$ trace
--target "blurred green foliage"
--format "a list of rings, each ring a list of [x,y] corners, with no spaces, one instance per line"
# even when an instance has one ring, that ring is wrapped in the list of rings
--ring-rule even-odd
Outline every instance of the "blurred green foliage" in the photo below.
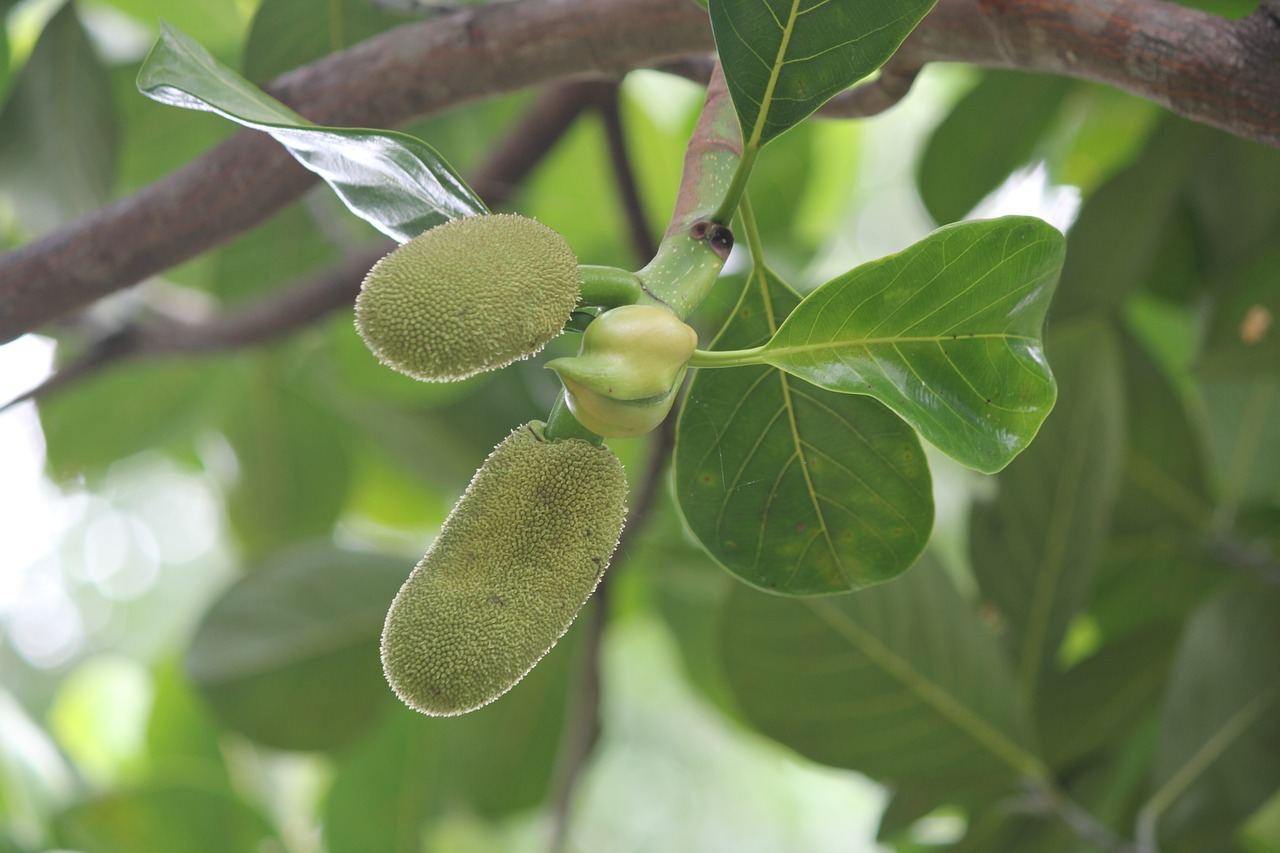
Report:
[[[880,803],[847,770],[885,784],[881,850],[1094,851],[1016,782],[1042,773],[1116,837],[1158,839],[1164,851],[1280,850],[1280,599],[1280,286],[1280,152],[1178,120],[1145,103],[1080,82],[983,71],[960,93],[952,69],[931,70],[897,115],[855,127],[805,120],[763,152],[752,186],[764,247],[800,292],[822,284],[812,270],[867,262],[868,223],[905,246],[1034,167],[1082,192],[1047,338],[1062,397],[1029,450],[995,478],[935,477],[938,505],[960,506],[961,534],[898,580],[841,597],[790,600],[757,591],[717,568],[684,529],[659,460],[658,498],[612,568],[611,592],[582,619],[606,618],[602,731],[573,803],[570,838],[640,850],[747,849],[870,850]],[[347,311],[274,344],[180,361],[128,363],[51,397],[39,407],[49,475],[78,520],[45,560],[72,588],[80,639],[47,668],[20,651],[16,614],[0,612],[0,851],[374,851],[544,849],[563,777],[564,746],[579,738],[588,625],[580,624],[510,696],[468,717],[429,720],[398,707],[376,667],[381,615],[474,469],[513,425],[544,416],[558,388],[539,360],[451,387],[427,387],[385,370],[360,346]],[[105,9],[152,36],[161,14],[257,82],[396,24],[404,13],[362,2],[104,0],[61,6],[27,53],[0,39],[0,234],[21,243],[163,176],[227,135],[229,122],[154,105],[132,90],[142,56],[106,50],[110,28],[84,26]],[[137,316],[175,299],[206,308],[254,298],[335,261],[372,236],[326,198],[314,194],[253,231],[144,286],[113,308]],[[634,267],[599,116],[586,114],[518,191],[511,206],[559,229],[585,262]],[[663,228],[699,100],[687,84],[641,72],[622,84],[622,112],[650,227]],[[534,101],[523,94],[467,106],[412,128],[466,173]],[[109,652],[136,661],[137,702],[102,701],[75,679]],[[744,279],[729,275],[693,318],[706,346],[736,304]],[[636,488],[663,447],[643,439],[615,443]],[[915,183],[909,215],[889,219],[874,207],[887,182],[904,192]],[[52,329],[64,361],[89,344],[79,326]],[[687,731],[718,745],[694,768]],[[848,836],[851,812],[867,815],[861,843]],[[94,739],[121,737],[136,749],[95,749]],[[1249,3],[1191,3],[1237,16]]]

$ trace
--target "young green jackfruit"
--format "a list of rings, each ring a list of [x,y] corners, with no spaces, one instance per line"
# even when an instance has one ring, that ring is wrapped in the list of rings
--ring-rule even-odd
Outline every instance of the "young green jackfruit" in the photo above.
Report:
[[[367,274],[356,302],[356,326],[368,347],[386,366],[423,381],[453,381],[509,364],[536,353],[562,330],[579,298],[582,283],[575,254],[558,232],[534,220],[518,215],[498,214],[452,220],[427,231],[383,257]]]
[[[543,423],[533,422],[515,430],[489,456],[446,521],[436,540],[395,597],[383,628],[381,650],[384,672],[395,693],[409,706],[429,715],[457,715],[485,705],[510,689],[542,658],[565,632],[598,583],[617,544],[626,514],[626,479],[620,462],[609,449],[578,440],[548,441],[542,433]]]

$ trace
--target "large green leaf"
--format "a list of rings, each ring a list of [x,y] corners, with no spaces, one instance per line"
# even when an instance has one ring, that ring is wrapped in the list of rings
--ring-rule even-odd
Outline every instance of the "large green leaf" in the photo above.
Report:
[[[161,36],[138,75],[138,88],[144,95],[174,106],[214,112],[240,124],[266,132],[286,147],[298,161],[326,181],[352,211],[397,241],[404,242],[448,219],[486,212],[484,204],[447,163],[426,143],[405,134],[388,131],[319,127],[302,118],[217,61],[204,48],[169,25],[162,25]]]
[[[862,0],[853,3],[828,0],[710,0],[709,9],[718,51],[748,147],[758,148],[808,116],[833,95],[872,73],[887,60],[933,5],[934,0]]]
[[[1049,341],[1049,353],[1056,367],[1061,389],[1060,403],[1033,445],[999,476],[997,498],[974,508],[970,538],[973,569],[985,597],[998,608],[1008,627],[1021,690],[1029,701],[1034,696],[1040,674],[1052,663],[1069,622],[1085,602],[1106,535],[1109,516],[1119,487],[1124,437],[1124,412],[1119,351],[1110,328],[1086,321],[1058,331]]]
[[[990,788],[1005,785],[1015,773],[1040,773],[1040,763],[1031,752],[1029,728],[1000,650],[937,564],[927,559],[900,578],[847,597],[797,600],[767,595],[743,586],[734,587],[722,615],[722,650],[729,681],[746,716],[765,733],[813,760],[904,783]]]
[[[319,547],[283,554],[239,580],[208,610],[195,635],[185,661],[187,673],[223,723],[263,743],[286,749],[329,749],[345,745],[366,730],[395,699],[383,680],[377,647],[388,607],[413,565],[413,560]]]
[[[985,73],[979,83],[957,103],[932,134],[920,162],[918,178],[921,197],[936,222],[945,223],[962,219],[973,207],[1017,169],[1028,164],[1037,145],[1059,113],[1068,94],[1079,84],[1067,77],[992,70]],[[1000,133],[991,133],[992,128],[1000,128]]]
[[[154,782],[141,787],[102,794],[75,805],[55,817],[53,825],[59,846],[89,853],[167,853],[180,850],[186,853],[254,853],[280,844],[263,816],[225,791],[189,785]]]
[[[101,206],[109,196],[115,176],[116,116],[108,75],[78,17],[76,4],[68,2],[50,19],[14,83],[0,115],[0,198],[7,197],[18,219],[28,231],[39,235]]]
[[[682,512],[695,536],[715,559],[747,583],[782,594],[818,594],[851,591],[894,577],[909,567],[924,548],[932,528],[933,506],[928,464],[915,432],[876,400],[818,389],[768,365],[697,372],[683,407],[677,433],[675,482]],[[766,343],[801,298],[763,265],[757,266],[731,319],[714,345],[724,350]]]
[[[1064,239],[1054,227],[1031,217],[1006,217],[946,226],[902,252],[859,267],[823,285],[804,299],[760,353],[761,359],[829,390],[876,396],[917,429],[930,442],[965,465],[990,473],[1001,469],[1030,442],[1053,406],[1057,389],[1042,350],[1041,328],[1063,258]]]
[[[1206,604],[1191,620],[1179,651],[1163,706],[1154,770],[1155,792],[1143,810],[1143,826],[1149,834],[1158,824],[1162,851],[1230,850],[1237,824],[1280,788],[1280,762],[1275,761],[1280,740],[1280,655],[1280,596],[1275,589],[1249,584],[1228,591]]]

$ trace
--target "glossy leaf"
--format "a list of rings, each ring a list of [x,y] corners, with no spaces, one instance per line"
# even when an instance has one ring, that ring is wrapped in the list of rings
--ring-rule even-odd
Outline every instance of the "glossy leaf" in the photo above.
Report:
[[[26,63],[13,81],[0,118],[0,197],[8,199],[19,221],[33,234],[42,234],[97,208],[109,198],[115,175],[116,153],[116,116],[106,68],[100,61],[72,3],[65,3],[46,25]]]
[[[820,0],[711,0],[709,7],[717,48],[747,145],[758,148],[808,116],[833,95],[874,72],[888,59],[934,4],[934,0],[867,0],[855,3]]]
[[[379,666],[378,643],[388,607],[413,566],[414,560],[316,547],[281,555],[239,580],[207,611],[188,650],[185,665],[189,675],[222,723],[264,744],[286,749],[329,749],[345,745],[369,728],[381,712],[395,703]]]
[[[698,371],[684,403],[677,432],[675,483],[681,509],[694,535],[716,560],[747,583],[775,592],[800,595],[845,592],[892,578],[908,568],[923,549],[933,526],[933,502],[927,461],[914,431],[882,404],[868,397],[840,394],[811,386],[769,365]],[[767,341],[801,298],[764,266],[757,266],[731,319],[715,342],[716,349],[753,347]]]
[[[1124,437],[1124,404],[1118,348],[1110,329],[1099,324],[1080,323],[1062,330],[1049,341],[1049,354],[1056,367],[1061,389],[1059,404],[1030,448],[998,477],[996,499],[974,507],[970,537],[972,566],[984,596],[998,608],[1007,624],[1020,686],[1028,700],[1034,697],[1041,672],[1052,664],[1067,626],[1085,602],[1106,535],[1108,518],[1119,487]]]
[[[759,730],[815,761],[905,783],[958,785],[975,789],[1000,788],[1016,772],[1037,772],[1038,761],[1032,754],[1030,731],[999,649],[936,563],[926,559],[900,578],[851,596],[793,601],[739,586],[731,593],[722,615],[721,645],[729,681],[746,716]]]
[[[1065,77],[993,70],[985,73],[979,83],[956,104],[931,135],[920,162],[918,180],[921,197],[936,222],[947,223],[961,219],[1018,168],[1028,165],[1038,142],[1046,133],[1077,82]],[[992,128],[1000,128],[1000,133],[991,133]]]
[[[1064,241],[1060,233],[1043,221],[1027,217],[1007,217],[946,226],[900,253],[863,265],[823,285],[804,299],[760,353],[761,359],[829,390],[876,396],[940,449],[966,465],[985,472],[999,471],[1031,441],[1053,405],[1057,390],[1042,349],[1041,329],[1062,261]]]
[[[398,132],[322,127],[311,124],[212,58],[200,45],[170,26],[162,25],[161,36],[138,75],[138,89],[159,102],[181,107],[214,112],[240,124],[271,134],[303,165],[325,180],[353,212],[401,243],[448,219],[487,212],[484,204],[432,147],[413,137]]]
[[[1237,822],[1251,813],[1280,787],[1280,764],[1275,759],[1275,745],[1280,742],[1280,657],[1274,653],[1280,641],[1280,596],[1274,588],[1251,585],[1234,588],[1207,603],[1191,620],[1176,659],[1169,689],[1163,701],[1154,771],[1155,792],[1142,811],[1147,825],[1157,821],[1164,851],[1229,850]]]
[[[181,850],[185,853],[254,853],[279,843],[264,817],[227,792],[190,785],[155,782],[145,786],[102,794],[71,807],[54,818],[54,827],[59,846],[89,853],[156,853]]]

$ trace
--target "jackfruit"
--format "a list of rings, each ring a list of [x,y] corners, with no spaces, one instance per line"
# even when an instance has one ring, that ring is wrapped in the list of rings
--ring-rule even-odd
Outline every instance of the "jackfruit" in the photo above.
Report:
[[[429,230],[384,256],[366,275],[355,306],[356,325],[367,346],[385,365],[421,381],[457,381],[531,356],[562,331],[581,294],[581,279],[575,254],[558,232],[534,220],[519,215],[499,214],[455,219]]]
[[[425,556],[409,576],[392,603],[382,633],[381,654],[385,677],[403,702],[422,713],[441,716],[461,714],[487,704],[514,686],[550,649],[565,632],[602,577],[621,534],[626,512],[626,481],[622,465],[610,450],[579,440],[549,441],[543,434],[544,425],[536,421],[517,429],[499,444],[478,471]]]

